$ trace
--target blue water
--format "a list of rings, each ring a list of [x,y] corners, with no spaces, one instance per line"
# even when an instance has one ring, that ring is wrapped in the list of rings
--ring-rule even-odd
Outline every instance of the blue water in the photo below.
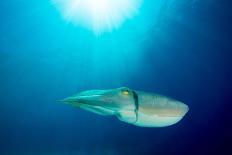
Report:
[[[117,29],[97,36],[83,27],[71,24],[63,19],[54,5],[48,0],[33,1],[21,0],[1,0],[0,5],[0,155],[67,155],[72,154],[88,155],[92,154],[107,155],[120,155],[129,154],[138,155],[147,154],[151,155],[190,154],[224,154],[231,139],[231,131],[229,127],[231,120],[225,106],[229,101],[230,66],[229,61],[231,49],[231,31],[230,26],[231,13],[229,3],[217,0],[185,0],[179,1],[169,0],[156,2],[145,0],[138,15],[127,21]],[[138,90],[158,93],[178,99],[189,105],[190,110],[182,121],[172,126],[163,128],[143,128],[124,123],[113,117],[105,117],[55,102],[82,90],[115,88],[125,86]]]

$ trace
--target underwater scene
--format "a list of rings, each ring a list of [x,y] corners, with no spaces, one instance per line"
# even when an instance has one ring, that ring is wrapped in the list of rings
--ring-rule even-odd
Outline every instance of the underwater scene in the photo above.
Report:
[[[0,155],[185,155],[214,154],[221,155],[230,154],[232,141],[230,97],[231,89],[228,84],[232,80],[230,59],[232,55],[231,19],[232,15],[229,1],[209,0],[41,0],[37,1],[19,0],[0,0]]]

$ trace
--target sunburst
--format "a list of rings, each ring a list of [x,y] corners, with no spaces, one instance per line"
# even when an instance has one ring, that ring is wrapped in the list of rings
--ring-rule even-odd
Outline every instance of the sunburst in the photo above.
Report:
[[[126,20],[131,18],[138,14],[140,6],[141,6],[142,2],[142,0],[52,0],[57,7],[60,11],[65,20],[66,20],[76,25],[80,25],[90,29],[95,33],[97,34],[109,31],[111,31],[120,27]]]

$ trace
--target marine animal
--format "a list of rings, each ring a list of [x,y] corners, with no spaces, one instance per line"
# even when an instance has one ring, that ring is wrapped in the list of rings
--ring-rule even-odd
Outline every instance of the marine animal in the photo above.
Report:
[[[135,90],[125,87],[120,87],[120,88],[104,90],[92,90],[84,91],[72,96],[66,98],[60,101],[67,104],[93,112],[98,114],[107,116],[108,115],[114,115],[120,120],[133,125],[144,127],[163,127],[175,124],[176,123],[181,120],[188,111],[189,107],[185,104],[181,102],[171,98],[162,95],[140,91]]]

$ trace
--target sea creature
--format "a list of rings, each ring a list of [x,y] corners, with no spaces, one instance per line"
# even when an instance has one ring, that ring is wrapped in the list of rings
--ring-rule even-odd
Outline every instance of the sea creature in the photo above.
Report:
[[[133,90],[129,88],[125,87],[120,87],[120,88],[104,90],[94,90],[84,91],[77,94],[73,96],[65,98],[62,102],[102,115],[114,115],[120,120],[137,126],[146,127],[163,127],[175,124],[182,119],[184,115],[188,112],[189,109],[187,105],[181,102],[168,97],[163,96],[158,94],[149,93],[141,91]]]

